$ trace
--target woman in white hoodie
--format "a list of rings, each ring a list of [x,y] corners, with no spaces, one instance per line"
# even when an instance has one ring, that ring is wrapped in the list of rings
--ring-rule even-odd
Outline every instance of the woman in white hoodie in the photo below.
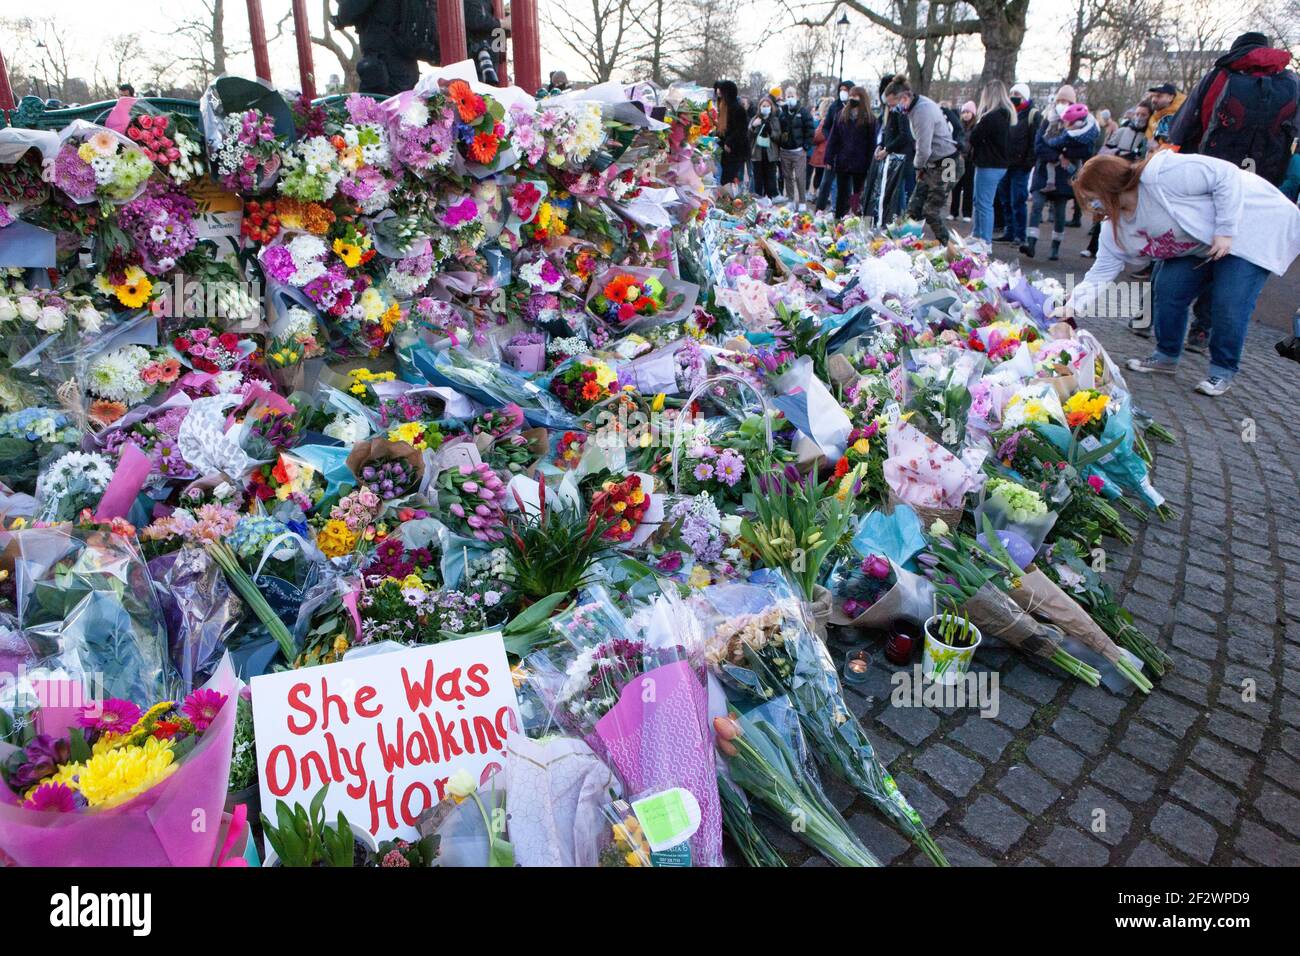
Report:
[[[1249,321],[1268,274],[1284,274],[1300,251],[1300,209],[1267,181],[1221,159],[1162,151],[1135,165],[1117,156],[1098,156],[1087,162],[1073,183],[1076,196],[1106,216],[1096,262],[1072,294],[1068,307],[1078,315],[1090,314],[1102,290],[1129,265],[1161,260],[1154,289],[1156,350],[1150,358],[1128,362],[1133,371],[1172,374],[1182,353],[1190,305],[1205,292],[1209,294],[1211,319],[1209,375],[1195,389],[1202,394],[1216,396],[1225,393],[1238,369]]]

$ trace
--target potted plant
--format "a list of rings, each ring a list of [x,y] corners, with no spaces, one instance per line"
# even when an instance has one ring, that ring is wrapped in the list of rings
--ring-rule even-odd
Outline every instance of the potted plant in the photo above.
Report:
[[[276,812],[278,826],[273,826],[264,813],[259,816],[268,846],[265,866],[302,867],[352,867],[369,865],[377,853],[378,847],[373,837],[366,831],[349,823],[341,810],[335,822],[327,822],[324,811],[324,805],[328,784],[314,796],[308,809],[298,805],[291,807],[282,801],[277,801]]]
[[[976,649],[982,641],[982,634],[965,614],[959,615],[954,610],[933,615],[924,624],[925,644],[923,654],[923,673],[926,678],[947,685],[955,684],[968,669]]]

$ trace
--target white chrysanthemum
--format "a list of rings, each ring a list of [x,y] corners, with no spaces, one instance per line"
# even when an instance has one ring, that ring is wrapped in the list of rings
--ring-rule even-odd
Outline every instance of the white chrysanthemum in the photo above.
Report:
[[[149,363],[151,356],[147,349],[137,344],[120,348],[104,354],[95,359],[89,369],[87,386],[89,391],[100,397],[115,401],[122,401],[130,405],[140,402],[154,390],[154,385],[144,382],[140,376],[141,370]]]

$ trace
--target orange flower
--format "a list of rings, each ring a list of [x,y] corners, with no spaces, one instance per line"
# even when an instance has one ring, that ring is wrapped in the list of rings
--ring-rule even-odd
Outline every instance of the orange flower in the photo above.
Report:
[[[486,164],[495,159],[499,145],[499,140],[495,135],[488,133],[477,133],[469,147],[469,157],[476,162]]]
[[[88,411],[89,418],[98,424],[106,426],[111,424],[119,419],[126,413],[127,409],[124,403],[102,399],[96,399],[91,405]]]
[[[626,274],[620,274],[605,285],[604,292],[605,297],[611,301],[620,303],[633,301],[629,294],[630,289],[638,285],[637,279],[633,276]]]
[[[594,381],[589,381],[583,385],[581,394],[584,400],[591,401],[595,400],[600,394],[600,386]]]
[[[1088,411],[1075,411],[1067,414],[1067,422],[1071,428],[1077,427],[1088,422],[1090,418]]]
[[[486,104],[484,98],[473,92],[466,81],[458,79],[451,81],[447,88],[447,96],[455,106],[460,119],[464,122],[471,123],[483,115],[486,110]]]

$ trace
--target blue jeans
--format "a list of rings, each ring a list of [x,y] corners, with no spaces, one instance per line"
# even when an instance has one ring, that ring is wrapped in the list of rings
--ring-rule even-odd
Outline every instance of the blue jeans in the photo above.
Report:
[[[1229,255],[1215,262],[1192,255],[1163,260],[1154,276],[1154,323],[1158,355],[1176,362],[1182,353],[1186,335],[1189,309],[1198,298],[1208,298],[1210,320],[1209,375],[1230,379],[1237,373],[1249,322],[1259,295],[1269,274],[1267,270],[1235,255]]]
[[[972,236],[987,242],[992,242],[994,217],[993,205],[999,185],[1008,172],[1005,168],[983,167],[975,167],[973,182],[973,223]]]

